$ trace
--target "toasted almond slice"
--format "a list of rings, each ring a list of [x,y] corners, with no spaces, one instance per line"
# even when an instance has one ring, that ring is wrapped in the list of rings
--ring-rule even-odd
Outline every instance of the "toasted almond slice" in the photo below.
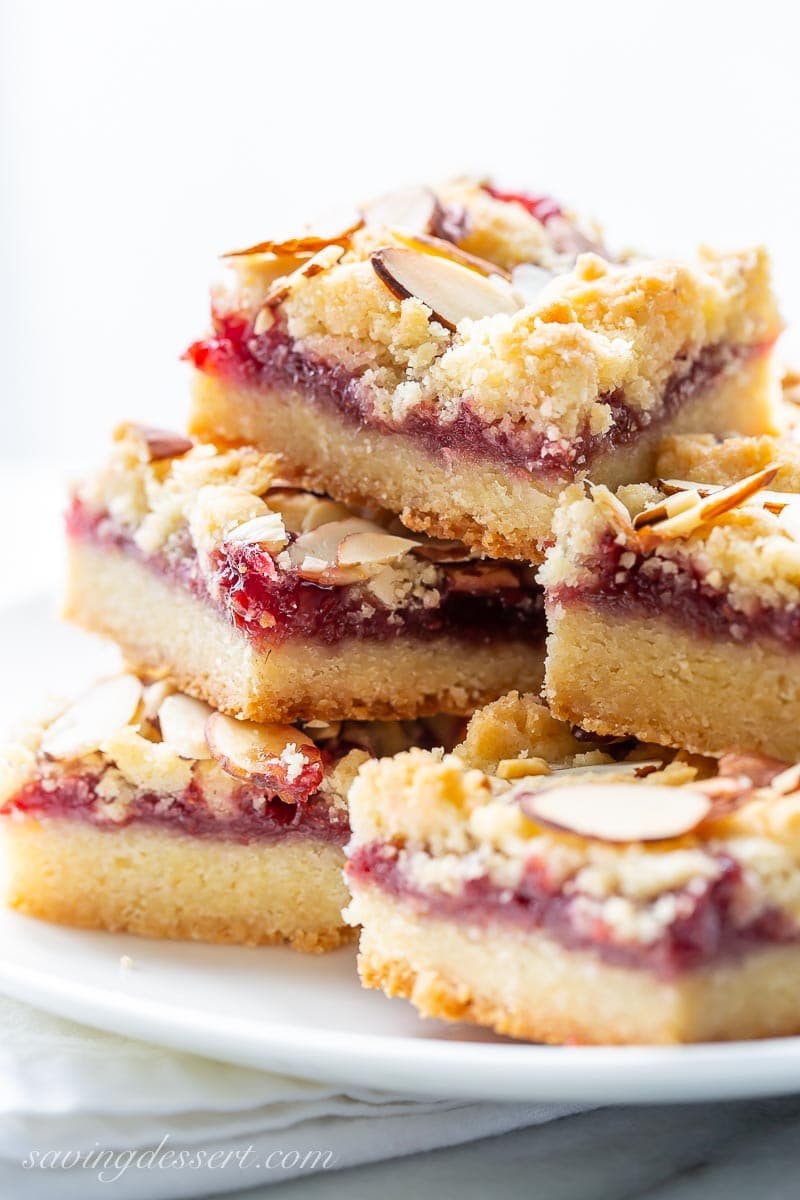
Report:
[[[621,777],[642,778],[664,767],[663,761],[659,759],[613,762],[568,767],[553,765],[553,772],[558,775],[559,779],[593,775],[612,775]]]
[[[111,736],[134,720],[142,697],[142,683],[133,674],[121,674],[97,683],[80,697],[55,720],[46,731],[40,746],[41,751],[50,758],[65,760],[76,759],[95,751]]]
[[[788,507],[793,506],[800,507],[800,494],[763,489],[753,496],[745,503],[762,506],[774,514],[779,514]],[[718,493],[723,490],[723,485],[718,485],[673,479],[658,479],[657,484],[658,488],[666,494],[670,495],[680,491],[693,490],[697,491],[702,498]]]
[[[434,563],[459,563],[466,562],[479,557],[478,553],[470,550],[464,543],[454,539],[440,539],[419,535],[420,540],[414,551],[415,556]]]
[[[742,506],[753,496],[771,483],[779,469],[779,465],[773,465],[704,498],[675,515],[659,520],[655,514],[664,504],[658,505],[639,514],[639,528],[647,540],[646,544],[654,545],[663,540],[689,536],[695,530],[734,509]]]
[[[669,495],[665,500],[657,505],[639,513],[633,520],[634,529],[638,529],[679,515],[690,510],[701,503],[701,496],[697,490],[686,490]]]
[[[256,255],[271,254],[279,257],[312,255],[331,245],[346,245],[354,233],[363,226],[363,216],[354,210],[334,218],[322,218],[317,224],[320,231],[307,233],[281,241],[264,241],[242,249],[228,252],[221,257],[228,259]],[[322,224],[330,223],[332,227],[330,232],[322,232]]]
[[[462,249],[455,243],[445,239],[425,234],[408,235],[396,230],[394,235],[405,245],[414,250],[436,256],[461,265],[487,278],[495,276],[510,282],[512,277],[509,272],[487,260],[472,254]]]
[[[447,578],[451,591],[477,595],[483,595],[496,592],[503,588],[519,588],[521,579],[511,568],[501,564],[476,562],[457,567],[448,572]]]
[[[166,698],[176,691],[175,685],[169,679],[159,679],[144,688],[142,698],[142,715],[145,720],[153,721],[157,719],[160,707]]]
[[[373,269],[384,284],[398,299],[416,298],[430,308],[433,319],[453,332],[463,319],[476,320],[499,313],[513,314],[520,306],[512,291],[499,280],[487,278],[475,271],[445,257],[404,247],[387,247],[376,252],[370,257]]]
[[[206,722],[205,734],[208,747],[212,755],[226,773],[238,779],[257,782],[267,780],[274,783],[284,777],[283,782],[289,786],[296,781],[306,762],[320,763],[320,755],[312,739],[295,727],[281,724],[240,721],[219,712],[213,712]]]
[[[418,186],[409,186],[380,196],[370,201],[362,207],[363,216],[366,223],[372,226],[381,226],[420,234],[429,233],[433,226],[439,207],[437,197],[431,189]]]
[[[794,764],[772,778],[769,785],[772,791],[782,795],[787,795],[800,790],[800,764]]]
[[[236,545],[259,545],[271,552],[278,552],[286,546],[288,539],[281,513],[273,511],[265,515],[255,517],[233,528],[225,537],[226,543],[232,543]]]
[[[342,520],[328,521],[304,533],[291,544],[288,551],[292,564],[302,571],[307,559],[312,559],[326,567],[334,568],[337,564],[339,546],[350,534],[383,532],[380,527],[367,520],[359,518],[350,518]]]
[[[548,788],[520,794],[519,802],[524,814],[536,823],[598,841],[620,843],[661,841],[680,837],[691,832],[708,816],[712,806],[711,800],[701,792],[689,787],[672,788],[664,786],[624,783],[613,784],[589,784]]]
[[[634,525],[627,507],[604,485],[589,486],[589,493],[597,505],[601,509],[612,528],[628,537],[634,534]]]
[[[753,787],[764,787],[770,784],[772,780],[786,771],[788,765],[785,761],[756,752],[731,751],[722,755],[718,763],[719,777],[744,777]]]
[[[206,739],[206,725],[214,710],[201,700],[176,692],[164,699],[158,711],[158,716],[163,742],[171,747],[181,758],[195,760],[205,760],[212,757]]]
[[[346,566],[388,562],[406,555],[420,543],[411,539],[394,535],[377,530],[348,534],[339,544],[337,554],[337,565]]]
[[[547,776],[551,774],[551,767],[544,758],[534,756],[529,758],[504,759],[500,760],[494,773],[500,780],[511,780],[533,776]]]
[[[132,422],[126,422],[119,425],[114,432],[114,439],[118,441],[133,439],[139,442],[147,460],[153,462],[182,456],[192,449],[193,441],[184,434]]]
[[[301,532],[306,533],[332,522],[340,522],[346,520],[354,519],[354,513],[347,505],[334,501],[328,498],[309,495],[305,515],[303,516]]]

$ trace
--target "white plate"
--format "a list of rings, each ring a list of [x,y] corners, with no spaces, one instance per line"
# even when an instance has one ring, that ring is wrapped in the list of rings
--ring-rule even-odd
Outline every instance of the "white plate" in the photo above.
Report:
[[[800,1091],[800,1038],[733,1044],[669,1048],[543,1047],[512,1042],[464,1027],[419,1019],[408,1004],[359,989],[351,949],[318,958],[271,948],[257,950],[170,943],[59,928],[3,911],[0,915],[0,990],[57,1014],[115,1032],[231,1062],[350,1085],[451,1098],[587,1102],[669,1102],[734,1098]],[[107,649],[51,622],[43,602],[5,610],[0,625],[0,647],[7,690],[0,721],[19,713],[54,677],[58,687],[85,682],[96,669],[108,669],[114,660]],[[36,670],[31,674],[31,647],[36,647]],[[134,960],[130,969],[120,964],[123,955]]]

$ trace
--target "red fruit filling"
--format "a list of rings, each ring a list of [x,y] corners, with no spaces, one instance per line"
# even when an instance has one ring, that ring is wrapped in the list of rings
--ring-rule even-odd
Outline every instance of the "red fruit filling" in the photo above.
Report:
[[[323,409],[333,410],[357,427],[371,427],[387,433],[401,433],[418,439],[433,455],[464,455],[476,461],[490,459],[510,469],[551,480],[565,480],[589,466],[596,454],[632,443],[645,426],[652,429],[654,421],[666,419],[711,385],[728,368],[759,350],[720,343],[704,347],[691,362],[681,362],[666,385],[658,416],[627,405],[624,393],[618,389],[599,398],[609,408],[611,423],[607,432],[593,435],[587,427],[573,439],[550,439],[545,434],[518,426],[512,433],[485,423],[470,407],[469,396],[464,396],[456,419],[442,423],[433,403],[410,414],[401,421],[390,422],[375,413],[368,388],[358,376],[340,364],[313,358],[300,350],[278,323],[264,334],[252,335],[250,326],[240,315],[215,316],[215,335],[193,344],[185,355],[197,369],[249,389],[296,391]]]
[[[485,189],[494,198],[503,202],[513,202],[521,205],[536,219],[545,224],[554,217],[563,217],[562,207],[549,195],[500,190],[486,184]]]
[[[602,540],[593,556],[581,561],[587,575],[578,586],[559,585],[547,592],[548,606],[587,603],[614,616],[660,616],[705,638],[715,638],[744,643],[755,637],[793,645],[800,643],[800,606],[795,603],[780,607],[766,604],[753,597],[746,611],[734,607],[728,593],[711,586],[706,579],[711,565],[687,555],[669,558],[677,569],[668,573],[660,569],[661,559],[653,552],[637,553],[632,566],[623,567],[620,561],[623,554],[632,552],[630,546],[618,545],[610,531]]]
[[[485,587],[493,578],[482,563],[447,564],[441,568],[440,602],[431,608],[412,596],[402,608],[388,608],[363,584],[328,586],[301,579],[294,570],[283,570],[269,553],[259,546],[227,546],[214,553],[212,580],[203,577],[186,531],[176,536],[158,556],[144,555],[120,526],[108,514],[87,508],[78,498],[73,498],[67,517],[68,536],[121,550],[215,607],[257,645],[275,646],[295,637],[330,645],[349,638],[387,641],[407,635],[424,640],[449,636],[470,645],[488,645],[500,640],[542,640],[545,632],[541,589],[535,583],[532,570],[519,563],[502,564],[502,586]]]
[[[77,773],[63,776],[56,781],[36,779],[27,784],[4,806],[4,810],[55,818],[66,818],[85,821],[109,831],[133,824],[148,825],[195,837],[246,843],[264,841],[311,839],[343,845],[349,834],[346,811],[320,794],[302,795],[295,804],[279,799],[267,789],[253,784],[233,784],[223,813],[206,801],[201,787],[194,781],[178,796],[166,796],[151,792],[139,793],[132,799],[122,820],[112,820],[104,815],[105,802],[96,794],[100,775]]]
[[[346,873],[354,883],[371,886],[397,898],[422,917],[437,917],[483,928],[494,925],[540,930],[570,950],[588,951],[614,965],[647,970],[666,980],[715,961],[740,956],[764,943],[794,941],[800,933],[790,916],[771,908],[743,925],[735,920],[737,894],[742,886],[742,868],[727,856],[718,856],[721,872],[716,880],[674,891],[677,915],[656,940],[646,943],[622,940],[600,917],[587,921],[586,902],[593,899],[578,892],[567,892],[549,882],[545,864],[534,860],[528,863],[520,883],[513,891],[496,886],[487,876],[467,881],[456,894],[421,890],[410,881],[399,862],[396,846],[375,843],[357,848],[347,864]]]

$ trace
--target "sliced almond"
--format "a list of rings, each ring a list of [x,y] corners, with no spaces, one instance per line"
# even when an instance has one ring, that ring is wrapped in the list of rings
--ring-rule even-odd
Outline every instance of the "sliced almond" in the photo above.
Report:
[[[616,532],[629,537],[635,533],[633,522],[626,506],[604,485],[589,486],[589,493],[596,504],[602,511],[608,522]]]
[[[166,697],[158,710],[158,717],[163,742],[171,747],[181,758],[195,760],[204,760],[212,757],[206,739],[206,725],[214,710],[201,700],[177,692]]]
[[[647,540],[645,544],[656,544],[661,541],[688,536],[698,528],[713,521],[722,515],[739,507],[773,481],[779,469],[779,465],[773,465],[708,496],[675,515],[660,520],[656,514],[664,506],[662,502],[638,515],[639,527]]]
[[[215,711],[208,719],[205,729],[207,744],[214,758],[225,772],[235,778],[260,785],[284,798],[297,798],[298,793],[315,789],[322,780],[321,756],[312,739],[293,726],[241,721]]]
[[[157,719],[159,709],[164,700],[176,690],[175,686],[169,679],[160,679],[144,687],[142,698],[142,718],[151,722]]]
[[[800,790],[800,764],[794,764],[772,778],[769,785],[772,791],[782,795],[787,795]]]
[[[420,540],[414,551],[415,556],[434,563],[458,563],[465,562],[480,556],[475,552],[471,551],[464,543],[457,540],[430,538],[420,534]]]
[[[554,765],[553,770],[559,779],[579,777],[594,775],[611,775],[622,778],[643,778],[663,768],[663,761],[659,759],[649,759],[630,762],[622,761],[567,767]]]
[[[50,758],[66,760],[79,758],[95,751],[111,736],[134,720],[142,697],[142,683],[133,674],[122,674],[97,683],[72,704],[47,729],[41,743],[40,750]]]
[[[689,511],[701,503],[701,496],[697,490],[686,490],[669,495],[663,502],[640,513],[633,520],[634,529],[639,529]]]
[[[192,449],[193,443],[191,439],[182,434],[158,428],[130,422],[126,422],[118,426],[114,434],[115,440],[119,441],[131,439],[139,442],[147,459],[152,462],[182,456]]]
[[[418,545],[417,541],[375,530],[348,534],[339,544],[337,554],[337,563],[342,566],[384,563],[403,557]]]
[[[311,257],[302,262],[293,273],[277,280],[264,299],[257,330],[254,324],[254,332],[266,332],[271,326],[269,319],[265,314],[284,302],[298,283],[305,279],[311,278],[325,271],[329,270],[339,262],[345,251],[344,245],[333,244],[324,247]]]
[[[519,802],[524,814],[536,823],[595,840],[614,843],[647,842],[677,838],[691,832],[708,816],[712,806],[711,800],[701,792],[687,787],[676,788],[645,784],[619,783],[610,785],[592,784],[543,789],[520,795]]]
[[[362,209],[364,220],[368,225],[379,226],[421,234],[429,233],[433,228],[439,208],[437,197],[430,188],[410,186],[380,196],[368,202]]]
[[[787,504],[778,515],[778,521],[783,531],[795,541],[800,542],[800,505]]]
[[[242,249],[228,252],[221,257],[232,258],[269,254],[281,257],[285,256],[312,255],[333,244],[346,245],[351,237],[363,224],[363,218],[360,213],[353,211],[335,218],[322,218],[317,224],[320,231],[307,233],[281,241],[264,241]],[[333,226],[330,232],[323,231],[322,226],[329,223]]]
[[[273,553],[277,553],[287,545],[288,537],[281,514],[273,511],[265,515],[255,517],[233,528],[226,536],[225,540],[227,544],[242,545],[259,545]]]
[[[501,780],[513,780],[526,777],[537,776],[549,776],[551,772],[551,767],[544,758],[534,756],[527,758],[505,759],[500,760],[494,773]]]
[[[477,272],[445,257],[404,247],[387,247],[371,255],[372,268],[391,293],[400,299],[416,298],[429,308],[434,319],[452,332],[463,319],[476,320],[499,313],[513,314],[520,306],[512,291],[499,280],[487,278]]]
[[[725,753],[719,760],[718,767],[719,775],[723,777],[745,777],[753,787],[765,787],[772,783],[775,778],[785,773],[787,768],[787,762],[756,752],[736,752]]]
[[[752,496],[746,503],[758,504],[775,514],[779,514],[789,507],[794,506],[800,508],[800,493],[787,493],[764,489]],[[723,485],[718,485],[706,483],[696,483],[689,481],[674,479],[659,479],[657,483],[658,489],[668,495],[683,491],[690,490],[696,491],[702,498],[716,494],[723,490]]]
[[[369,521],[358,518],[350,518],[345,520],[331,521],[317,527],[301,535],[289,546],[288,551],[291,563],[300,574],[312,580],[317,580],[338,566],[338,553],[340,544],[351,534],[382,532],[380,527]]]
[[[487,278],[495,276],[511,283],[512,275],[494,263],[465,251],[453,242],[446,239],[424,234],[408,235],[396,231],[397,239],[412,249],[436,256],[461,265]]]
[[[492,593],[504,588],[520,588],[520,577],[510,568],[499,564],[487,563],[476,563],[456,567],[448,572],[447,577],[451,591],[480,595]]]

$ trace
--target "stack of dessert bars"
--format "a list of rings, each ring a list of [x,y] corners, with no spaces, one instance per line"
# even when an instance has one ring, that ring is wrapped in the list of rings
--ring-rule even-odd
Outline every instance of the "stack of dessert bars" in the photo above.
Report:
[[[43,716],[6,755],[2,796],[12,906],[45,920],[164,937],[328,950],[360,932],[359,974],[364,985],[407,997],[424,1014],[476,1022],[519,1037],[556,1042],[661,1042],[800,1033],[800,453],[788,384],[782,392],[771,352],[780,329],[764,251],[702,252],[695,261],[612,256],[598,234],[551,200],[461,180],[441,187],[404,189],[361,206],[334,228],[231,252],[212,294],[212,329],[187,351],[195,381],[188,436],[129,424],[117,430],[107,465],[73,491],[68,511],[67,617],[119,644],[127,669]]]

